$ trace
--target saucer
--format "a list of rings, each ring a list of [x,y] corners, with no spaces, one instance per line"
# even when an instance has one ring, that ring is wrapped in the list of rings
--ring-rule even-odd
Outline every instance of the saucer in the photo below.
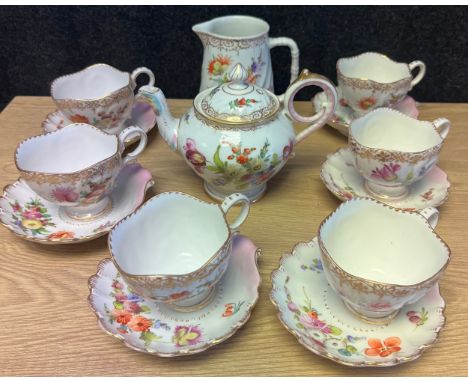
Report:
[[[425,349],[434,344],[445,322],[444,311],[445,303],[439,292],[437,283],[424,297],[414,304],[404,306],[392,321],[384,325],[371,324],[361,320],[347,309],[340,298],[331,288],[323,272],[320,252],[316,238],[307,243],[300,243],[294,247],[292,254],[285,254],[280,261],[280,267],[271,274],[273,287],[270,297],[277,310],[278,317],[288,331],[292,333],[301,344],[314,353],[344,365],[358,367],[383,366],[392,366],[417,359]]]
[[[356,197],[375,197],[371,195],[365,190],[364,179],[355,167],[354,162],[353,154],[349,147],[343,147],[336,152],[328,155],[326,160],[322,166],[321,175],[322,180],[328,189],[338,198],[343,201]],[[450,185],[445,172],[439,166],[434,166],[422,179],[410,185],[408,195],[402,199],[397,200],[385,199],[381,199],[381,201],[394,207],[410,210],[421,210],[427,207],[437,207],[443,204],[448,198],[448,192]]]
[[[154,184],[151,173],[140,165],[136,163],[132,163],[123,168],[116,180],[116,186],[110,196],[113,205],[103,216],[91,221],[76,221],[63,214],[58,206],[45,200],[37,195],[25,182],[20,179],[14,183],[5,187],[3,195],[0,199],[0,222],[15,234],[24,239],[45,244],[64,244],[77,243],[91,240],[108,233],[115,224],[136,209],[143,202],[147,189]]]
[[[352,109],[344,103],[344,101],[341,97],[341,89],[337,86],[336,88],[339,100],[336,106],[335,114],[332,119],[327,122],[328,125],[337,130],[344,135],[348,137],[348,131],[350,123],[352,122],[354,118]],[[413,118],[417,118],[419,115],[418,104],[411,96],[407,96],[397,104],[393,108]],[[319,110],[324,107],[327,101],[326,95],[322,92],[316,94],[312,100],[315,110]]]
[[[89,305],[96,315],[101,328],[108,334],[123,341],[125,345],[137,351],[153,354],[163,357],[173,357],[193,354],[201,352],[228,339],[247,322],[258,299],[258,290],[261,281],[257,265],[257,258],[261,251],[247,237],[239,236],[234,237],[232,252],[229,267],[215,288],[215,296],[209,304],[197,311],[185,312],[174,310],[170,306],[141,297],[131,291],[110,259],[105,259],[99,263],[97,273],[89,279],[90,294],[88,298]]]
[[[156,125],[156,116],[152,107],[147,102],[137,102],[133,105],[131,117],[125,122],[125,127],[132,126],[139,126],[147,133]],[[43,133],[46,133],[58,130],[72,123],[60,110],[55,110],[57,111],[48,114],[46,118],[42,123],[42,127]],[[138,140],[137,136],[130,135],[125,142],[127,146]],[[90,124],[90,121],[85,122]]]

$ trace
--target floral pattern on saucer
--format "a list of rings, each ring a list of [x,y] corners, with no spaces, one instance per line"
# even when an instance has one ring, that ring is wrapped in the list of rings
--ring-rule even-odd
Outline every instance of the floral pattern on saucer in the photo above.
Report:
[[[132,109],[131,117],[125,122],[125,126],[140,126],[146,134],[156,125],[156,116],[154,110],[148,103],[142,102],[135,102]],[[46,118],[42,123],[42,129],[44,133],[55,131],[75,122],[70,120],[58,110],[48,114]],[[124,144],[129,145],[133,143],[137,140],[137,136],[129,136]],[[89,123],[83,120],[80,122]]]
[[[321,169],[321,176],[322,180],[328,189],[338,198],[343,201],[356,197],[366,197],[370,196],[365,189],[364,183],[364,179],[355,167],[353,153],[348,147],[340,148],[337,152],[328,155],[326,160]],[[385,203],[397,208],[409,210],[421,210],[427,207],[436,207],[441,205],[447,200],[450,184],[444,171],[435,165],[422,179],[414,183],[409,186],[409,193],[405,198],[397,200],[381,200]]]
[[[129,347],[135,350],[164,357],[182,356],[198,353],[228,339],[242,326],[247,322],[258,299],[258,289],[261,281],[257,266],[257,257],[261,251],[247,238],[239,235],[234,238],[232,255],[229,266],[216,288],[215,297],[206,307],[194,312],[182,312],[171,309],[169,306],[146,299],[134,293],[125,282],[110,259],[103,260],[98,266],[98,273],[89,279],[90,294],[88,300],[91,308],[97,316],[100,325],[105,332],[121,340]]]
[[[341,96],[341,92],[338,86],[336,89],[340,102],[337,103],[335,113],[332,119],[327,122],[328,125],[337,130],[344,135],[348,137],[348,130],[350,124],[354,118],[352,109],[345,103]],[[418,104],[412,97],[407,96],[393,108],[413,118],[418,118],[419,115]],[[316,94],[312,100],[315,110],[318,110],[324,107],[324,102],[326,102],[326,95],[322,92]]]
[[[24,239],[47,244],[66,244],[87,241],[106,234],[120,220],[132,212],[143,202],[147,189],[154,184],[151,173],[138,164],[134,163],[126,166],[116,179],[116,186],[110,196],[112,203],[111,210],[101,218],[90,221],[75,221],[63,216],[58,206],[41,198],[21,179],[6,187],[0,201],[0,222],[15,234]]]
[[[345,306],[340,298],[330,287],[321,267],[320,252],[316,237],[311,242],[297,244],[291,254],[284,255],[280,262],[280,267],[271,274],[273,287],[270,297],[277,309],[278,317],[288,331],[292,333],[304,347],[316,354],[348,366],[362,367],[375,366],[391,366],[410,361],[419,357],[424,350],[436,341],[445,321],[443,313],[445,303],[439,292],[438,284],[429,293],[416,303],[405,306],[391,322],[385,325],[377,325],[364,322],[352,314]]]

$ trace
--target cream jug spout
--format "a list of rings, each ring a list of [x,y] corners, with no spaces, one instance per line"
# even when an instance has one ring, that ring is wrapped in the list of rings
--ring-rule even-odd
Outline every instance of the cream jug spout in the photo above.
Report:
[[[208,21],[196,24],[197,25],[192,26],[192,31],[198,35],[201,39],[201,34],[211,34],[212,20],[211,20],[209,21]]]
[[[177,144],[178,130],[180,119],[174,118],[170,112],[167,104],[165,96],[161,89],[153,86],[142,86],[139,91],[138,97],[138,101],[148,102],[153,108],[155,112],[159,132],[171,149],[176,151],[178,149]]]

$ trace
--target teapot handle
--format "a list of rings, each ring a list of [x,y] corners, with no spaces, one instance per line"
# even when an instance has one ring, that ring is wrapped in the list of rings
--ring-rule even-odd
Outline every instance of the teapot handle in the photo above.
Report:
[[[314,73],[310,73],[307,69],[304,69],[299,76],[297,80],[292,83],[286,91],[284,97],[284,112],[294,120],[300,122],[311,123],[310,126],[301,132],[296,137],[296,143],[298,143],[315,131],[320,128],[333,116],[338,99],[338,96],[335,88],[332,82],[325,77]],[[302,88],[313,85],[322,88],[327,98],[327,102],[324,103],[325,106],[319,111],[313,115],[308,117],[302,116],[295,110],[293,102],[296,95]]]
[[[289,47],[291,54],[291,71],[290,84],[298,77],[299,67],[299,49],[296,43],[293,39],[285,37],[278,37],[276,38],[269,38],[268,44],[270,49],[271,49],[277,46],[285,46]]]
[[[139,67],[132,72],[130,76],[133,89],[135,89],[137,84],[136,83],[136,79],[139,75],[144,74],[145,74],[149,77],[149,81],[146,85],[153,87],[155,83],[155,77],[152,71],[149,69],[145,67]]]

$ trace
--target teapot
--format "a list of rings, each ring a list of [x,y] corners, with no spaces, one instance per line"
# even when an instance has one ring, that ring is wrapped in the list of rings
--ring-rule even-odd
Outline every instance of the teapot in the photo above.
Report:
[[[183,156],[190,167],[203,179],[206,192],[215,199],[221,200],[233,193],[244,193],[252,202],[258,200],[266,190],[267,181],[280,171],[293,154],[295,145],[325,124],[333,115],[338,98],[336,90],[331,81],[321,75],[310,73],[306,68],[280,98],[271,92],[248,81],[248,72],[241,64],[237,64],[229,73],[227,82],[199,93],[195,98],[192,107],[179,119],[172,117],[163,93],[158,87],[144,86],[140,88],[139,97],[145,97],[145,102],[149,102],[156,111],[156,116],[159,132],[172,149],[177,151]],[[295,110],[293,102],[295,96],[302,88],[312,85],[320,87],[326,95],[328,101],[323,103],[325,107],[312,116],[302,116]],[[293,125],[293,121],[309,123],[308,127],[296,135]]]

